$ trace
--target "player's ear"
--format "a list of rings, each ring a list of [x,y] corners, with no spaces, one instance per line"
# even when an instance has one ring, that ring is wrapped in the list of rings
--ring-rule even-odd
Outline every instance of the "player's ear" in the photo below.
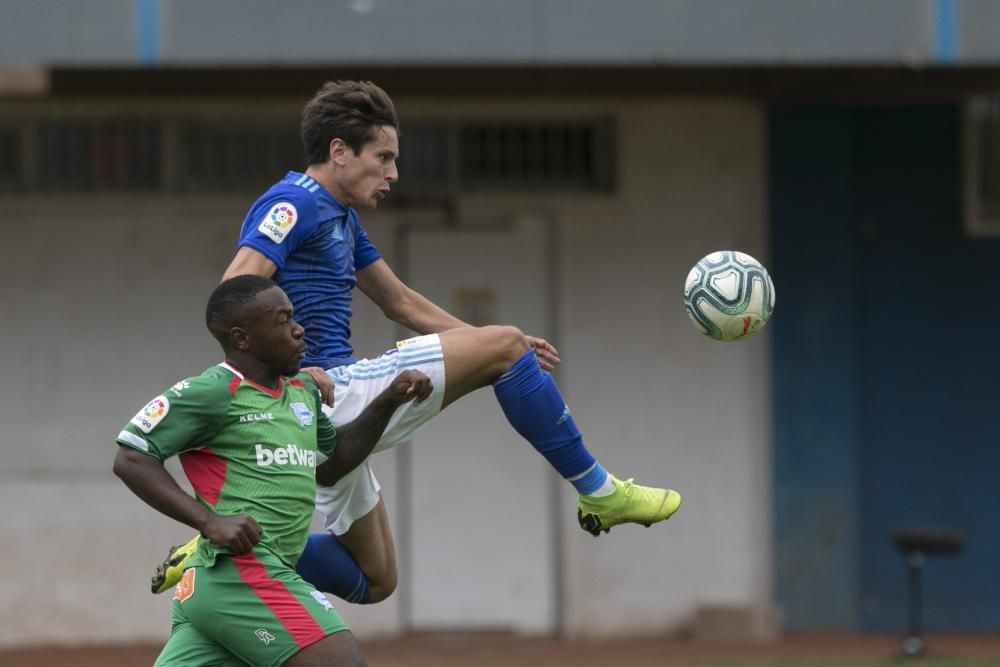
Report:
[[[341,138],[335,138],[330,141],[329,150],[329,156],[332,161],[339,166],[344,166],[349,153],[354,153]]]
[[[249,349],[250,345],[248,332],[241,327],[232,327],[229,331],[229,339],[231,348],[240,351],[245,351]]]

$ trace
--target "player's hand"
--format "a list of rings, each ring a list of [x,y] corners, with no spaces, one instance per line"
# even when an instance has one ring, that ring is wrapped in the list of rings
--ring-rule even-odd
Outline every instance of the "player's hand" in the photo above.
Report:
[[[428,376],[418,370],[404,370],[395,377],[386,391],[389,399],[399,406],[414,399],[418,403],[426,399],[431,393],[433,389],[432,383]]]
[[[531,336],[526,336],[530,346],[534,351],[540,366],[543,370],[551,372],[561,361],[558,351],[552,344],[543,339]]]
[[[225,516],[213,515],[202,529],[201,533],[214,543],[228,548],[235,556],[248,551],[261,540],[262,531],[258,523],[251,517],[247,515]]]
[[[332,408],[334,405],[334,384],[324,369],[317,367],[305,367],[300,371],[308,375],[316,384],[320,392],[321,399],[323,403]]]

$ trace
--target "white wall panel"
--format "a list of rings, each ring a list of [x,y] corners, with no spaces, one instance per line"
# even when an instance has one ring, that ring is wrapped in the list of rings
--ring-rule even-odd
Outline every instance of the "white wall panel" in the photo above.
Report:
[[[753,105],[729,101],[633,100],[618,105],[581,100],[529,107],[487,101],[445,108],[450,116],[612,114],[618,117],[620,190],[616,195],[476,196],[459,201],[463,220],[542,214],[558,224],[558,345],[565,361],[557,377],[591,450],[616,474],[649,484],[667,484],[683,492],[685,505],[670,523],[648,529],[626,525],[596,540],[576,527],[574,496],[568,483],[560,499],[565,549],[563,562],[538,564],[549,575],[564,578],[563,623],[569,634],[619,634],[668,630],[688,622],[699,605],[719,603],[762,607],[770,604],[770,389],[767,333],[741,344],[723,345],[703,338],[690,327],[681,304],[682,281],[690,265],[710,249],[743,248],[765,261],[762,113]],[[146,594],[148,569],[189,532],[133,499],[109,471],[118,429],[145,401],[179,378],[199,372],[220,356],[202,321],[204,302],[232,253],[238,226],[250,199],[222,201],[93,197],[62,201],[8,201],[0,226],[0,277],[3,311],[0,363],[6,372],[0,398],[0,501],[17,509],[0,527],[5,563],[15,562],[24,574],[0,579],[0,598],[19,602],[0,609],[0,643],[129,641],[167,636],[170,599]],[[372,608],[341,608],[360,637],[398,631],[405,579],[398,596]],[[358,308],[354,342],[363,354],[377,354],[397,338],[395,328],[368,304]],[[396,531],[402,514],[397,453],[387,451],[375,459]],[[365,217],[375,242],[393,260],[392,216]],[[400,102],[405,118],[436,114],[441,108],[427,101]],[[481,498],[484,518],[503,499]],[[455,502],[441,482],[441,502]],[[524,521],[549,521],[548,510]],[[401,564],[417,556],[401,548]],[[445,450],[441,469],[451,471]],[[63,577],[68,566],[81,575]],[[776,275],[779,317],[781,283]]]

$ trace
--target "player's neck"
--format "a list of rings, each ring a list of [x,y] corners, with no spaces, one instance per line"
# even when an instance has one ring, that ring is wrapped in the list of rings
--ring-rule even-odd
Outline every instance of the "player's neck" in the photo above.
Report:
[[[325,190],[336,198],[338,202],[345,206],[351,206],[351,203],[347,200],[346,193],[339,187],[331,165],[329,163],[318,165],[310,165],[304,173],[320,184]]]
[[[252,357],[244,357],[240,355],[230,354],[226,359],[227,363],[234,367],[242,374],[245,379],[258,386],[274,391],[280,388],[281,384],[281,374],[273,372],[273,370],[265,366]]]

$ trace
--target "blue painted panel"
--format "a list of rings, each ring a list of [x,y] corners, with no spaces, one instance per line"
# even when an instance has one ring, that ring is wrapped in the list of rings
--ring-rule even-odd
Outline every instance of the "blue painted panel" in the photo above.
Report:
[[[854,239],[849,222],[854,215],[853,122],[850,110],[781,108],[769,112],[769,184],[771,208],[772,270],[777,296],[776,314],[770,324],[774,350],[774,422],[776,594],[788,629],[855,627],[857,619],[858,563],[858,398]]]
[[[881,631],[902,629],[906,618],[905,569],[901,556],[892,549],[888,538],[894,529],[923,526],[956,529],[968,537],[968,548],[958,557],[929,558],[925,572],[925,619],[928,630],[995,630],[1000,628],[1000,586],[994,585],[996,565],[1000,560],[1000,537],[994,513],[1000,505],[999,460],[994,424],[997,411],[996,377],[1000,377],[1000,358],[992,335],[1000,328],[1000,274],[995,268],[1000,243],[963,238],[961,224],[958,111],[952,106],[932,108],[869,109],[858,114],[858,200],[864,288],[859,317],[863,332],[860,365],[863,383],[862,554],[862,628]]]
[[[841,627],[902,633],[906,620],[906,579],[903,559],[890,545],[892,531],[910,527],[947,528],[966,534],[968,545],[961,555],[928,559],[925,574],[925,623],[928,630],[1000,630],[1000,587],[994,584],[996,563],[1000,561],[1000,535],[994,515],[1000,504],[1000,456],[995,431],[1000,354],[994,341],[1000,322],[1000,271],[995,270],[1000,241],[964,238],[961,229],[959,115],[956,106],[933,107],[837,108],[777,108],[770,112],[772,263],[779,301],[774,321],[775,527],[778,599],[790,629]]]

